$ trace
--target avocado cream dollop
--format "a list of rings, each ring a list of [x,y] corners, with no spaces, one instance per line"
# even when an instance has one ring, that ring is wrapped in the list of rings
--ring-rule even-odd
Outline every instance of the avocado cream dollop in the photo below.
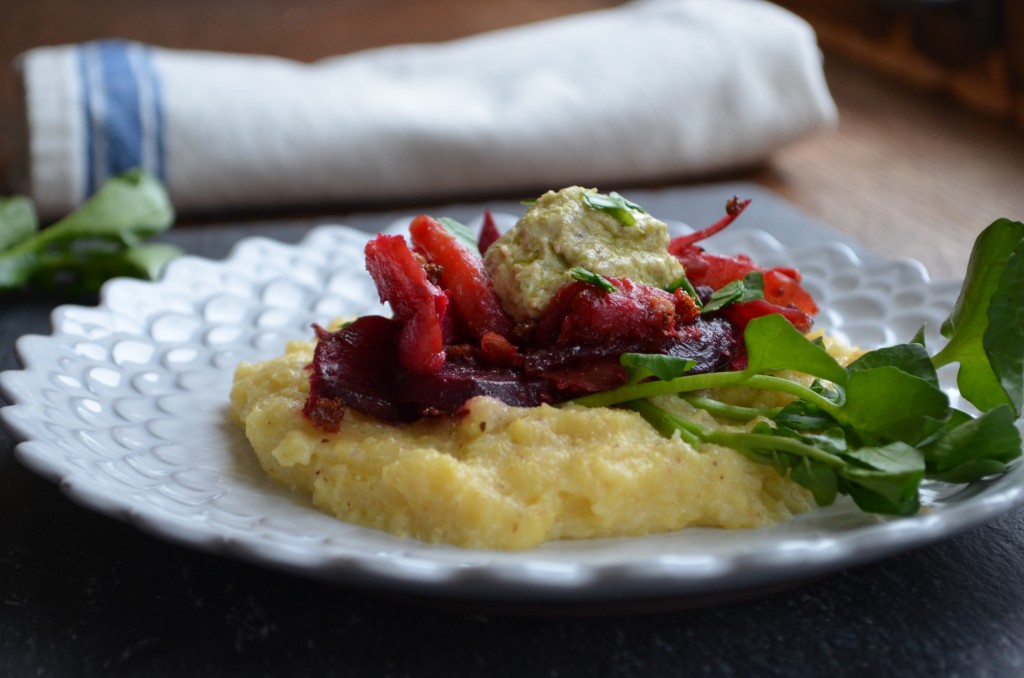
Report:
[[[643,211],[640,207],[614,194],[610,197],[591,189],[575,186],[544,193],[527,211],[517,224],[488,248],[484,260],[496,292],[509,312],[519,321],[537,318],[559,288],[572,281],[571,270],[576,267],[607,277],[626,277],[634,281],[658,287],[669,286],[683,274],[683,267],[667,250],[669,237],[666,224]]]

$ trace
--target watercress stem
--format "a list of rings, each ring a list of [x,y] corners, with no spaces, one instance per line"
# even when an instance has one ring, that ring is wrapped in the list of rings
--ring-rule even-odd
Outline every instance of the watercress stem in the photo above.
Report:
[[[789,453],[804,457],[823,463],[836,470],[844,469],[848,465],[840,458],[822,450],[794,439],[755,433],[720,430],[708,431],[705,437],[706,442],[732,448],[741,452],[761,450],[772,450]]]
[[[708,433],[706,429],[695,422],[678,417],[646,400],[636,400],[621,404],[623,408],[632,410],[637,412],[661,434],[665,437],[671,437],[675,432],[679,433],[683,441],[693,446],[699,445],[706,438]]]
[[[800,384],[780,377],[759,374],[749,375],[743,371],[738,372],[723,372],[695,375],[688,375],[665,381],[659,380],[630,384],[608,391],[595,393],[575,399],[572,404],[593,407],[606,407],[630,401],[645,399],[662,395],[668,395],[729,386],[738,386],[783,392],[808,401],[835,417],[840,418],[840,406],[836,403]]]
[[[772,418],[780,412],[782,408],[777,407],[771,408],[761,408],[740,406],[727,403],[704,396],[692,394],[680,394],[680,397],[694,407],[706,411],[715,416],[740,421],[750,421],[758,417]]]

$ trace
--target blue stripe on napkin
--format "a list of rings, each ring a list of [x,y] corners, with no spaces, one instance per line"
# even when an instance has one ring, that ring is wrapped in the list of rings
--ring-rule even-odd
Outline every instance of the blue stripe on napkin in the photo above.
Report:
[[[91,194],[110,176],[140,165],[162,179],[164,175],[163,116],[160,81],[153,66],[152,51],[144,45],[118,40],[104,40],[84,44],[78,47],[79,70],[82,81],[82,102],[85,119],[84,151],[85,167],[84,198]]]

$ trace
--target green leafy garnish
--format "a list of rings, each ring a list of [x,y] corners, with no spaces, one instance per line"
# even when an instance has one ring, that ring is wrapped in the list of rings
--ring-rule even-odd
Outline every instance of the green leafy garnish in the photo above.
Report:
[[[23,197],[8,198],[0,203],[0,260],[0,292],[31,287],[72,292],[95,291],[105,280],[115,276],[154,278],[167,262],[182,252],[173,245],[143,242],[148,238],[166,230],[174,221],[174,213],[164,188],[156,178],[141,169],[134,169],[111,178],[90,198],[72,213],[47,228],[40,230],[30,201]]]
[[[477,239],[468,227],[456,220],[449,217],[441,217],[437,219],[455,238],[458,242],[474,253],[479,254],[478,243]]]
[[[693,360],[670,355],[656,354],[624,353],[620,356],[620,364],[626,369],[630,376],[630,382],[637,382],[651,376],[666,381],[676,378],[693,368],[697,363]]]
[[[908,343],[870,351],[844,368],[816,341],[809,340],[780,315],[767,315],[750,321],[743,336],[749,362],[744,370],[690,375],[691,366],[665,355],[623,354],[621,361],[631,377],[625,386],[575,399],[574,404],[589,406],[620,406],[639,412],[662,436],[678,435],[691,444],[711,443],[731,447],[754,461],[771,465],[811,491],[818,505],[831,504],[837,495],[848,495],[865,511],[907,516],[920,509],[919,485],[926,478],[964,484],[1003,471],[1021,455],[1021,435],[1015,421],[1020,416],[1024,378],[1024,224],[1000,219],[979,235],[960,297],[942,331],[949,343],[933,357],[925,349],[922,330]],[[777,391],[793,398],[782,408],[740,407],[716,400],[707,390],[728,386]],[[655,403],[651,398],[674,394],[717,416],[751,423],[744,430],[705,427]],[[952,407],[938,380],[937,367],[959,362],[958,379],[962,396],[981,411],[977,418]],[[721,296],[713,308],[745,299],[747,280]],[[784,369],[813,377],[809,385],[776,374]]]
[[[616,192],[612,192],[608,194],[592,193],[583,193],[583,200],[592,208],[607,212],[623,225],[632,226],[636,224],[636,217],[634,212],[646,213],[639,205],[625,198]]]
[[[703,305],[695,289],[685,273],[665,288],[667,292],[674,294],[677,290],[681,289],[693,299],[698,308],[702,308]]]
[[[702,313],[708,313],[719,310],[731,304],[760,299],[764,299],[764,277],[763,272],[753,271],[746,274],[744,278],[733,281],[712,293],[706,304],[702,308]]]
[[[606,278],[581,267],[578,266],[570,268],[569,272],[570,276],[574,279],[591,285],[609,293],[617,292],[617,288]]]
[[[980,409],[989,409],[999,404],[1010,404],[1019,418],[1024,407],[1024,331],[1024,223],[1000,219],[987,228],[978,238],[970,257],[966,279],[953,311],[942,327],[942,333],[950,342],[934,357],[938,366],[959,361],[958,384],[962,395]]]
[[[33,237],[38,228],[38,222],[34,205],[31,200],[23,196],[15,196],[7,198],[0,199],[0,252],[7,250]]]

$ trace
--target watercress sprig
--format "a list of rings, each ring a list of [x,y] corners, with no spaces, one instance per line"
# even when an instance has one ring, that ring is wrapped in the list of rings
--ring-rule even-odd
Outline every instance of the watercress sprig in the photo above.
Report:
[[[865,511],[910,516],[920,508],[919,485],[924,478],[965,483],[1007,471],[1007,465],[1021,455],[1021,434],[1016,424],[1024,397],[1024,224],[1003,219],[991,224],[977,239],[960,297],[941,331],[949,342],[933,356],[926,351],[921,333],[908,343],[869,351],[844,368],[818,342],[807,339],[779,314],[752,319],[743,335],[749,364],[741,371],[688,375],[691,365],[657,356],[624,354],[620,361],[632,377],[625,386],[575,399],[574,404],[589,406],[619,406],[635,410],[664,436],[680,435],[687,442],[725,445],[756,461],[770,465],[810,490],[819,505],[831,504],[838,494],[848,495]],[[742,408],[715,400],[707,391],[728,385],[786,393],[793,401],[781,408]],[[746,428],[706,428],[654,403],[651,398],[674,394],[718,416],[753,423]],[[957,380],[963,397],[981,412],[976,417],[953,407],[939,383],[936,368],[958,362]],[[807,374],[809,384],[777,376],[779,370]]]
[[[111,178],[90,198],[77,209],[52,225],[41,230],[30,199],[18,196],[0,201],[0,292],[32,287],[71,292],[95,291],[105,280],[117,276],[154,278],[167,262],[181,253],[180,249],[169,244],[144,242],[149,238],[167,229],[174,222],[174,211],[164,188],[156,178],[141,169],[134,169]]]

